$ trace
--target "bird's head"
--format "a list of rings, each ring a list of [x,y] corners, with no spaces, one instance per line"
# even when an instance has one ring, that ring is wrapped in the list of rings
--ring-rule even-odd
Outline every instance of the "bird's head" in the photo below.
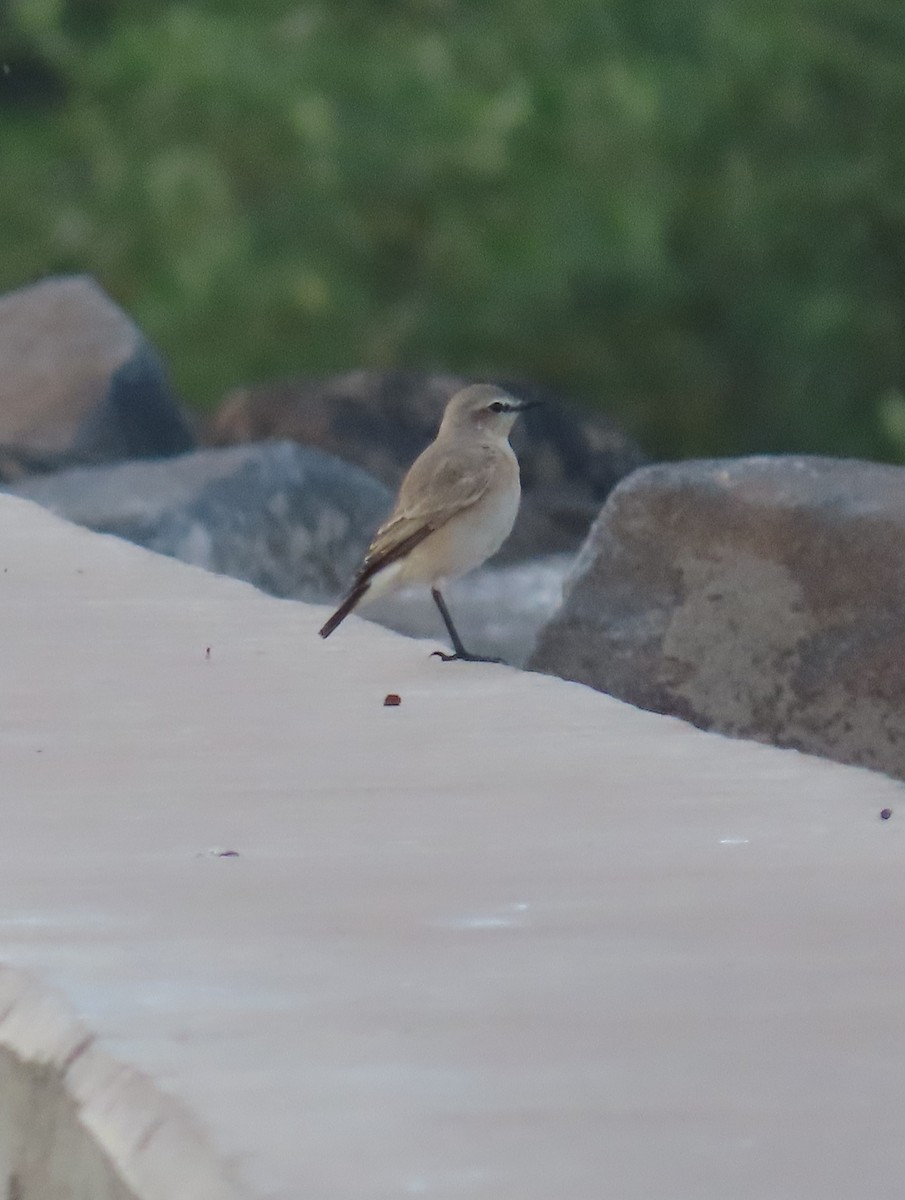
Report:
[[[489,384],[477,384],[465,388],[454,394],[447,404],[440,429],[443,434],[477,431],[507,439],[518,414],[540,402],[517,399],[497,386]]]

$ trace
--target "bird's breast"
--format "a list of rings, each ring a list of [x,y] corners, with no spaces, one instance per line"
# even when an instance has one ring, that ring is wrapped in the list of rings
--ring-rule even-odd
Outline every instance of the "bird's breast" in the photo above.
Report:
[[[433,584],[439,581],[456,579],[481,565],[499,550],[511,531],[519,509],[520,489],[517,463],[513,457],[512,461],[503,464],[491,486],[478,502],[455,515],[413,551],[406,565],[406,581]]]

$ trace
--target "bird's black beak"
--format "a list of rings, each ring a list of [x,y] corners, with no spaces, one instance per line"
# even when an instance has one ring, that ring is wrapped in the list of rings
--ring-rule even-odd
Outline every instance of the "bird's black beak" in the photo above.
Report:
[[[543,406],[544,402],[540,400],[525,400],[517,399],[514,408],[520,413],[533,408]]]

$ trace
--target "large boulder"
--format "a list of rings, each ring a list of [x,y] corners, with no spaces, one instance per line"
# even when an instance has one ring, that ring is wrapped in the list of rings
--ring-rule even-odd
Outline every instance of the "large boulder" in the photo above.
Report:
[[[449,374],[425,374],[398,371],[380,372],[359,370],[328,378],[302,379],[236,390],[227,396],[203,437],[214,446],[282,437],[317,447],[362,467],[394,490],[413,459],[434,437],[446,402],[456,390],[475,380]],[[524,398],[545,400],[544,406],[528,411],[515,427],[512,440],[522,466],[523,500],[515,530],[499,555],[502,562],[578,549],[603,501],[616,482],[643,461],[639,449],[607,419],[582,412],[536,386],[491,379]]]
[[[643,468],[617,487],[595,523],[567,584],[564,605],[541,633],[530,667],[581,682],[647,709],[680,716],[702,727],[800,749],[905,776],[905,469],[869,463],[794,457],[682,463]]]
[[[368,544],[371,534],[391,506],[390,492],[360,470],[314,450],[287,442],[201,451],[167,459],[70,470],[30,479],[8,489],[90,529],[117,535],[148,548],[219,573],[242,578],[275,595],[320,601],[331,599],[347,584]]]
[[[36,471],[54,470],[75,464],[169,455],[189,450],[196,443],[189,423],[170,392],[160,358],[130,318],[88,277],[55,277],[0,297],[0,480],[10,481]]]

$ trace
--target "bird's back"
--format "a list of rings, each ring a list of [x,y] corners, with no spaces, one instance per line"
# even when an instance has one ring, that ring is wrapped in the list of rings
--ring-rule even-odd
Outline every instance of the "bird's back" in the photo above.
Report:
[[[452,514],[477,501],[490,489],[499,486],[518,486],[519,478],[517,460],[507,441],[479,441],[463,443],[461,439],[439,437],[415,460],[401,484],[393,515],[422,513],[435,515]]]

